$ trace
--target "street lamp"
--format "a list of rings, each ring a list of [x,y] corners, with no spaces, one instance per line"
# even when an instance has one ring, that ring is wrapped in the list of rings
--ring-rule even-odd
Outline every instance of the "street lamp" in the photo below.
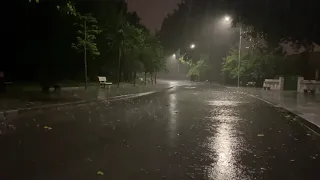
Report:
[[[239,48],[238,52],[239,50],[238,55],[239,53],[238,58],[238,68],[237,73],[238,79],[237,83],[238,89],[240,85],[240,71],[241,55],[241,51],[242,35],[242,29],[240,25],[239,41]],[[230,16],[225,16],[224,19],[226,22],[230,22],[231,19]]]
[[[229,16],[225,16],[225,18],[224,18],[226,22],[229,22],[230,21],[230,17]]]
[[[173,60],[174,59],[178,58],[178,62],[177,60],[178,64],[178,72],[180,72],[180,61],[179,60],[181,56],[180,55],[180,48],[179,48],[176,53],[172,55]],[[190,49],[194,49],[196,45],[193,43],[191,44],[190,45]]]

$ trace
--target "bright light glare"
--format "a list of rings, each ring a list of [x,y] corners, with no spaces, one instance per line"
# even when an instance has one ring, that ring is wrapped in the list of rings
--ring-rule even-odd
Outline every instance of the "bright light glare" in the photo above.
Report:
[[[226,22],[229,22],[230,21],[230,17],[229,16],[225,16],[225,18],[224,18]]]
[[[190,47],[192,49],[196,48],[195,47],[195,44],[191,44]]]
[[[176,54],[173,54],[172,57],[175,58],[176,58]]]

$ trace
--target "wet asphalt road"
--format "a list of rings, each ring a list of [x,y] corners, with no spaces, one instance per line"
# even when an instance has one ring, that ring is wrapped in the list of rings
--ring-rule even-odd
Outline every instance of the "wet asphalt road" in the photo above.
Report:
[[[261,179],[279,180],[288,179],[310,180],[320,179],[320,137],[295,121],[295,118],[257,99],[220,87],[183,86],[174,88],[168,91],[137,98],[106,103],[97,103],[29,113],[19,117],[18,122],[10,134],[0,135],[0,179],[67,180],[104,180],[169,179],[175,180],[184,179],[209,179],[216,180]]]

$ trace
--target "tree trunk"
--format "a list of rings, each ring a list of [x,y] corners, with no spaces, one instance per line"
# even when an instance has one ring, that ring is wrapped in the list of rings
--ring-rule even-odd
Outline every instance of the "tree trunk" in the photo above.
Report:
[[[49,83],[44,83],[40,86],[43,86],[41,88],[43,93],[49,93],[50,85]]]
[[[121,42],[119,48],[118,63],[118,78],[117,87],[121,86],[120,85],[121,75]]]
[[[150,77],[152,85],[153,83],[153,74],[154,73],[150,72]]]
[[[145,86],[147,82],[146,83],[147,72],[145,70],[144,81]]]
[[[87,66],[86,51],[87,50],[86,47],[87,36],[86,32],[87,34],[86,30],[87,32],[86,28],[87,29],[86,25],[86,21],[84,22],[85,34],[85,38],[84,42],[85,40],[84,47],[84,66],[85,70],[84,68],[85,82],[85,89],[87,89]]]
[[[157,72],[155,72],[154,81],[156,85],[157,82]]]
[[[134,71],[133,76],[133,83],[135,87],[136,84],[136,71]]]

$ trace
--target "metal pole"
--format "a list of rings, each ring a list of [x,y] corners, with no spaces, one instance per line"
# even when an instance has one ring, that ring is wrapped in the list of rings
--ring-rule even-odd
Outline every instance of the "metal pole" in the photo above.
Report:
[[[178,73],[180,73],[180,59],[179,61],[180,57],[180,48],[179,48],[176,53],[176,58],[178,66]]]
[[[240,30],[239,45],[239,50],[238,55],[239,53],[238,62],[238,79],[237,86],[239,89],[240,83],[240,70],[241,56],[241,43],[242,39],[241,32],[242,30],[240,26]]]

